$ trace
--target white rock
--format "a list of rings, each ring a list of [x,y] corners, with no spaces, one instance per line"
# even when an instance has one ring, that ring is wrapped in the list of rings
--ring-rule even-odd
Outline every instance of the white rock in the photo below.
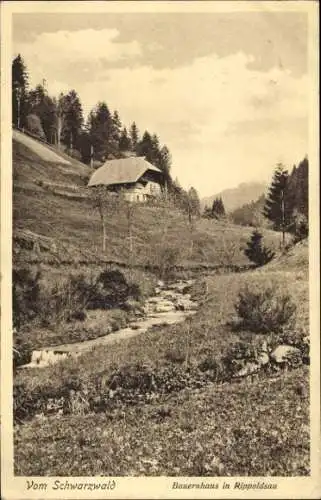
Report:
[[[277,363],[283,363],[289,360],[292,356],[296,356],[301,354],[300,350],[299,349],[292,346],[286,345],[279,345],[271,354],[271,358]]]
[[[260,366],[268,364],[270,360],[269,356],[266,351],[265,353],[264,351],[260,353],[257,360]]]

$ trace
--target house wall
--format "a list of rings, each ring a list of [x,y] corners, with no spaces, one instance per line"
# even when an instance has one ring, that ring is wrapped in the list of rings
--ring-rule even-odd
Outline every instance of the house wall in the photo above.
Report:
[[[128,201],[139,202],[147,201],[151,197],[156,197],[160,195],[161,191],[160,185],[155,182],[150,181],[144,186],[139,183],[135,184],[134,186],[123,191],[125,197]]]

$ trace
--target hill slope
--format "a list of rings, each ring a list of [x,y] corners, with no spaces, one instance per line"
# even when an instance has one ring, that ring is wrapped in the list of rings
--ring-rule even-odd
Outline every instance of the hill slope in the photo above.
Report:
[[[250,202],[255,201],[265,192],[266,188],[266,183],[252,182],[250,183],[243,183],[239,184],[236,188],[227,189],[220,192],[214,195],[201,199],[201,205],[204,209],[205,205],[211,207],[214,199],[218,197],[222,198],[226,211],[231,211],[245,204]]]
[[[14,191],[13,203],[14,231],[14,258],[16,263],[21,265],[38,262],[53,264],[64,262],[73,263],[77,262],[111,260],[128,263],[129,256],[128,223],[126,213],[122,210],[107,214],[106,230],[107,234],[107,251],[102,255],[101,232],[101,223],[98,211],[94,209],[91,191],[86,187],[90,168],[71,158],[69,164],[46,161],[16,136],[13,141],[13,169]],[[250,234],[250,229],[202,219],[195,221],[191,227],[185,214],[165,206],[134,205],[131,230],[133,251],[132,257],[135,263],[144,265],[157,264],[157,259],[165,257],[183,265],[196,264],[219,266],[249,264],[241,250]],[[273,247],[279,244],[279,235],[270,231],[265,232],[267,240]]]

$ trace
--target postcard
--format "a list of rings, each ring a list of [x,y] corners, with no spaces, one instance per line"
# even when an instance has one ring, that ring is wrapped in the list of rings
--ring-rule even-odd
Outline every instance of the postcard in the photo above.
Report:
[[[115,1],[111,2],[5,1],[1,4],[1,319],[2,496],[6,500],[83,499],[281,498],[320,499],[320,350],[319,140],[318,5],[315,1]]]

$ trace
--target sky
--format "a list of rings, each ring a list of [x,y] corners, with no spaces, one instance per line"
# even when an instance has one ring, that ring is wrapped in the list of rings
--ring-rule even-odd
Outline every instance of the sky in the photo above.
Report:
[[[263,9],[257,12],[201,13],[100,13],[85,14],[47,13],[13,14],[13,55],[21,54],[27,66],[31,88],[45,79],[50,96],[74,89],[78,92],[86,115],[100,101],[105,101],[111,110],[117,110],[124,125],[136,122],[142,133],[145,129],[158,135],[161,143],[168,146],[172,155],[172,176],[177,178],[183,187],[195,186],[201,196],[211,195],[244,182],[270,181],[275,165],[281,161],[290,169],[308,153],[308,115],[309,93],[307,66],[307,15],[302,12],[268,12]]]

